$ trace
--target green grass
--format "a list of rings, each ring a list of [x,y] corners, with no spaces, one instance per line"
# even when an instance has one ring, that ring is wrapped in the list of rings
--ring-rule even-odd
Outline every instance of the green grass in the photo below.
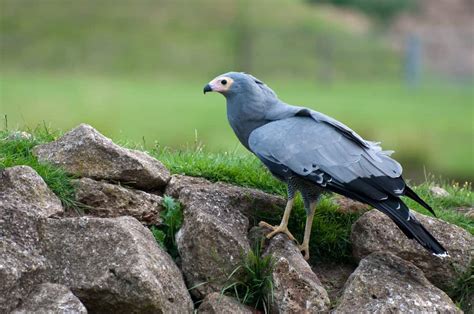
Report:
[[[243,304],[249,305],[258,310],[268,313],[270,312],[273,300],[273,279],[272,274],[275,262],[274,258],[270,255],[263,255],[261,243],[257,241],[252,248],[243,258],[241,263],[231,272],[226,281],[221,293],[235,297]]]
[[[49,187],[58,197],[61,201],[64,207],[69,210],[73,210],[81,212],[83,209],[81,205],[75,201],[74,192],[74,188],[70,180],[75,178],[62,170],[49,164],[39,163],[36,157],[32,155],[32,150],[36,145],[47,142],[53,141],[58,133],[52,133],[47,127],[39,127],[33,130],[29,130],[36,135],[30,139],[19,138],[12,140],[7,139],[9,135],[15,135],[15,132],[0,131],[0,170],[6,168],[21,165],[31,166],[44,180]]]
[[[451,289],[447,292],[450,297],[455,301],[457,306],[465,311],[465,313],[471,313],[472,310],[474,310],[474,260],[468,269],[463,273],[461,273]]]
[[[12,128],[33,127],[46,121],[63,130],[69,129],[83,122],[91,124],[104,134],[117,140],[135,143],[144,141],[149,148],[157,141],[164,146],[177,148],[198,141],[205,143],[207,152],[230,151],[245,152],[227,123],[224,98],[218,94],[202,95],[202,87],[212,76],[207,76],[200,79],[166,80],[96,77],[88,75],[62,75],[9,72],[0,75],[0,114],[7,114]],[[474,104],[474,91],[467,86],[463,87],[438,84],[423,86],[417,89],[409,89],[393,82],[376,82],[342,83],[326,86],[310,81],[300,80],[282,81],[267,79],[267,83],[274,88],[282,99],[290,103],[307,106],[330,115],[347,124],[367,139],[382,141],[384,149],[395,149],[394,157],[404,165],[406,177],[422,182],[424,170],[459,180],[474,181],[474,169],[472,145],[472,120]]]

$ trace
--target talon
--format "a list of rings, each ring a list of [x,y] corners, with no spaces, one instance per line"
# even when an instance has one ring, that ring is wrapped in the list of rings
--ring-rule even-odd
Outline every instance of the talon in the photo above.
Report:
[[[301,252],[302,253],[305,260],[309,260],[309,249],[308,245],[306,245],[302,244],[304,245],[299,245],[298,247]]]
[[[294,237],[288,229],[287,226],[280,226],[282,225],[273,226],[263,221],[262,220],[259,224],[260,227],[264,227],[273,230],[265,236],[269,239],[270,239],[274,236],[279,233],[283,233],[286,234],[291,241],[296,241],[295,237]]]

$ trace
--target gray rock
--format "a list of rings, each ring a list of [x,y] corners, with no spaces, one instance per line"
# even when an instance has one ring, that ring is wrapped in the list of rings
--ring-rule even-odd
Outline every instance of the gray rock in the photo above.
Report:
[[[246,188],[236,186],[220,182],[214,183],[204,179],[179,175],[173,175],[164,193],[176,198],[180,198],[180,193],[183,188],[195,190],[202,194],[206,194],[214,200],[222,201],[231,206],[234,210],[238,210],[248,217],[252,217],[257,213],[260,215],[273,214],[280,212],[282,213],[287,201],[282,197],[269,194],[256,189]]]
[[[19,308],[16,309],[11,313],[15,314],[38,313],[87,313],[87,310],[77,297],[65,286],[51,283],[45,283],[35,287],[31,293],[26,297]]]
[[[242,304],[236,299],[232,297],[226,296],[216,292],[208,295],[206,297],[201,304],[198,310],[198,313],[207,314],[219,314],[223,313],[244,314],[251,314],[255,312],[255,310],[247,306]]]
[[[362,260],[356,270],[351,275],[345,285],[344,291],[337,307],[333,313],[462,313],[444,292],[432,285],[426,278],[421,270],[412,264],[390,253],[384,252],[378,252],[370,255]]]
[[[0,309],[0,313],[8,312],[17,307],[22,298],[30,292],[34,284],[38,283],[38,277],[46,270],[46,260],[38,248],[38,241],[39,237],[37,229],[38,222],[38,218],[31,213],[27,214],[18,210],[14,207],[6,207],[3,205],[0,209]]]
[[[374,252],[383,251],[390,252],[412,263],[421,269],[429,280],[438,287],[444,290],[448,289],[458,276],[460,272],[465,272],[474,259],[474,237],[465,230],[452,224],[414,212],[414,214],[417,218],[448,251],[450,257],[442,258],[433,255],[427,251],[414,240],[408,239],[398,227],[387,216],[376,210],[373,210],[366,213],[357,220],[352,227],[351,240],[353,247],[353,254],[357,259],[361,259]]]
[[[249,224],[248,219],[238,210],[234,208],[224,194],[211,196],[208,191],[191,188],[182,188],[179,199],[184,206],[184,221],[182,227],[176,236],[177,244],[181,259],[181,268],[190,287],[197,286],[190,291],[195,296],[203,298],[209,293],[221,291],[227,278],[242,260],[243,255],[247,253],[250,248],[246,235]]]
[[[41,246],[48,263],[47,275],[44,281],[50,281],[62,284],[68,287],[91,312],[143,313],[162,312],[190,313],[193,309],[192,302],[179,270],[168,254],[157,245],[151,233],[135,219],[131,217],[107,218],[82,218],[46,219],[41,226]]]
[[[317,275],[321,282],[324,287],[328,293],[329,298],[333,304],[338,300],[342,293],[344,285],[347,280],[354,270],[355,270],[356,266],[351,263],[347,263],[325,261],[312,265],[313,272]]]
[[[54,142],[40,145],[34,148],[33,152],[38,158],[39,162],[47,162],[61,167],[71,174],[101,180],[118,181],[141,189],[152,190],[164,187],[167,183],[170,177],[169,171],[158,161],[142,151],[126,149],[117,145],[90,126],[85,124],[81,124]]]
[[[58,215],[63,213],[63,209],[60,201],[57,197],[48,187],[42,178],[37,174],[35,170],[27,166],[14,166],[16,167],[7,168],[0,172],[0,207],[13,207],[20,211],[34,212],[34,215],[40,217],[49,217],[53,215]]]
[[[444,189],[438,186],[433,186],[429,188],[430,193],[435,197],[440,198],[444,198],[449,196],[450,194]]]
[[[282,211],[286,202],[280,197],[270,195],[254,189],[243,188],[221,183],[211,183],[207,180],[177,175],[172,177],[165,193],[179,199],[184,206],[184,221],[182,229],[176,235],[177,243],[182,261],[181,266],[189,286],[198,286],[191,292],[196,296],[202,298],[211,292],[220,292],[223,287],[228,275],[235,269],[250,248],[247,238],[247,231],[249,227],[249,220],[255,212],[264,213]]]
[[[366,204],[347,198],[341,195],[334,195],[332,199],[333,202],[338,206],[338,210],[339,212],[348,213],[362,213],[368,211],[370,208],[370,206]]]
[[[43,180],[32,168],[25,166],[19,166],[6,169],[0,173],[0,295],[0,312],[8,312],[16,307],[23,297],[29,293],[39,277],[46,269],[46,260],[38,247],[39,240],[38,225],[41,218],[57,215],[63,212],[60,201],[48,188]]]
[[[161,223],[160,213],[163,211],[162,201],[162,197],[137,190],[132,189],[117,185],[85,178],[73,181],[76,189],[75,196],[77,201],[87,206],[86,211],[88,215],[107,218],[123,216],[131,216],[148,225],[155,225]]]
[[[23,131],[13,131],[15,132],[11,132],[6,138],[6,140],[12,141],[23,140],[29,140],[33,138],[33,137],[30,133]]]
[[[329,310],[330,301],[327,292],[322,285],[319,279],[305,260],[295,243],[289,240],[287,236],[282,234],[278,234],[271,239],[269,244],[265,251],[265,254],[272,254],[275,260],[273,273],[274,289],[274,305],[278,313],[320,313]]]

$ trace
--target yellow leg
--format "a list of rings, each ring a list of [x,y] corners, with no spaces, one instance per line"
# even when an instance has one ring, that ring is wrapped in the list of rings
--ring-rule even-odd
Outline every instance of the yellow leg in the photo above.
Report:
[[[306,223],[303,242],[299,247],[299,248],[302,252],[304,256],[304,259],[307,260],[309,259],[309,243],[314,215],[315,212],[316,202],[314,202],[310,204],[310,211],[307,215]]]
[[[276,226],[273,226],[263,221],[262,220],[259,224],[260,227],[265,227],[271,229],[272,231],[265,236],[269,239],[271,238],[278,233],[282,233],[286,234],[289,238],[290,240],[295,241],[297,240],[294,237],[290,232],[287,227],[289,218],[291,213],[294,201],[294,199],[293,198],[288,200],[283,217],[282,218],[280,225]]]

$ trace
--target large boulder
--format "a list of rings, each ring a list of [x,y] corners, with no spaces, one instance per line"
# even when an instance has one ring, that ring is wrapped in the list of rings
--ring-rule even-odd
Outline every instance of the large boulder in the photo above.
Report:
[[[149,190],[160,189],[166,185],[170,177],[169,171],[158,161],[147,154],[137,150],[132,150],[123,148],[117,145],[90,126],[86,124],[81,124],[57,140],[53,142],[40,145],[34,148],[33,152],[38,158],[39,162],[46,162],[60,167],[72,174],[82,177],[88,177],[100,180],[118,181],[139,188]]]
[[[251,314],[255,312],[254,309],[242,304],[236,299],[232,297],[226,296],[216,292],[215,292],[206,296],[206,297],[201,304],[198,309],[198,313],[203,314],[219,314],[223,313],[242,314]]]
[[[29,293],[39,277],[46,270],[46,261],[39,248],[38,224],[42,218],[63,214],[63,209],[59,200],[48,188],[43,180],[32,168],[24,166],[18,166],[6,169],[0,173],[0,308],[0,312],[8,312],[16,307],[25,295]]]
[[[54,215],[59,215],[63,213],[63,208],[59,199],[48,187],[42,178],[37,174],[35,170],[28,166],[14,166],[16,167],[7,168],[0,172],[0,207],[15,207],[17,211],[34,212],[36,216],[47,217]]]
[[[270,195],[257,190],[237,187],[228,184],[212,183],[204,179],[181,176],[173,176],[168,185],[165,193],[179,199],[184,206],[184,224],[176,236],[178,248],[181,258],[181,266],[189,286],[196,286],[191,292],[196,296],[202,298],[211,292],[220,292],[224,285],[228,276],[239,264],[250,248],[247,238],[247,232],[250,226],[249,219],[257,212],[269,212],[277,210],[281,211],[286,203],[282,198]]]
[[[173,175],[164,193],[179,199],[183,188],[196,190],[200,194],[204,194],[210,198],[217,201],[226,203],[234,209],[232,210],[238,210],[248,217],[253,218],[256,214],[261,215],[269,214],[274,215],[279,212],[283,213],[287,201],[282,197],[269,194],[256,189],[246,188],[240,187],[225,183],[212,183],[205,179],[179,175]]]
[[[203,298],[209,293],[221,291],[228,277],[239,264],[250,248],[246,235],[249,224],[248,218],[228,203],[227,199],[211,197],[205,192],[193,188],[187,189],[183,187],[179,199],[184,205],[184,221],[182,227],[176,236],[177,244],[181,259],[181,267],[189,286],[197,287],[190,292],[198,297]]]
[[[441,220],[413,212],[416,217],[437,240],[447,249],[449,256],[444,258],[436,256],[426,250],[414,240],[408,239],[389,217],[376,210],[366,213],[353,224],[351,238],[353,249],[353,255],[359,260],[374,252],[383,251],[390,252],[412,263],[421,269],[429,280],[438,287],[444,290],[449,289],[461,272],[466,271],[474,258],[474,237],[465,230],[454,225]]]
[[[344,292],[334,313],[462,313],[445,293],[431,284],[426,278],[421,270],[412,264],[390,253],[378,252],[370,255],[362,260],[356,270],[351,275],[345,285]]]
[[[91,312],[139,313],[164,312],[190,313],[193,309],[193,304],[180,272],[169,255],[158,246],[150,232],[133,217],[101,218],[79,217],[81,218],[46,219],[41,225],[41,248],[48,261],[48,266],[44,281],[55,282],[69,287],[72,291]]]
[[[77,297],[65,286],[51,283],[44,283],[35,287],[29,295],[25,298],[20,307],[14,310],[11,314],[45,313],[87,313],[87,310]]]
[[[289,240],[287,236],[282,234],[278,234],[271,239],[269,244],[265,251],[265,254],[272,254],[275,262],[273,271],[274,291],[274,306],[278,313],[320,313],[329,310],[330,301],[327,292],[322,285],[317,275],[313,272],[294,242]]]
[[[161,223],[160,213],[163,211],[162,201],[162,197],[154,194],[150,194],[142,191],[100,181],[93,180],[89,178],[82,178],[73,181],[75,188],[75,197],[77,201],[85,205],[87,214],[94,216],[108,218],[123,216],[131,216],[148,225],[155,225]]]

